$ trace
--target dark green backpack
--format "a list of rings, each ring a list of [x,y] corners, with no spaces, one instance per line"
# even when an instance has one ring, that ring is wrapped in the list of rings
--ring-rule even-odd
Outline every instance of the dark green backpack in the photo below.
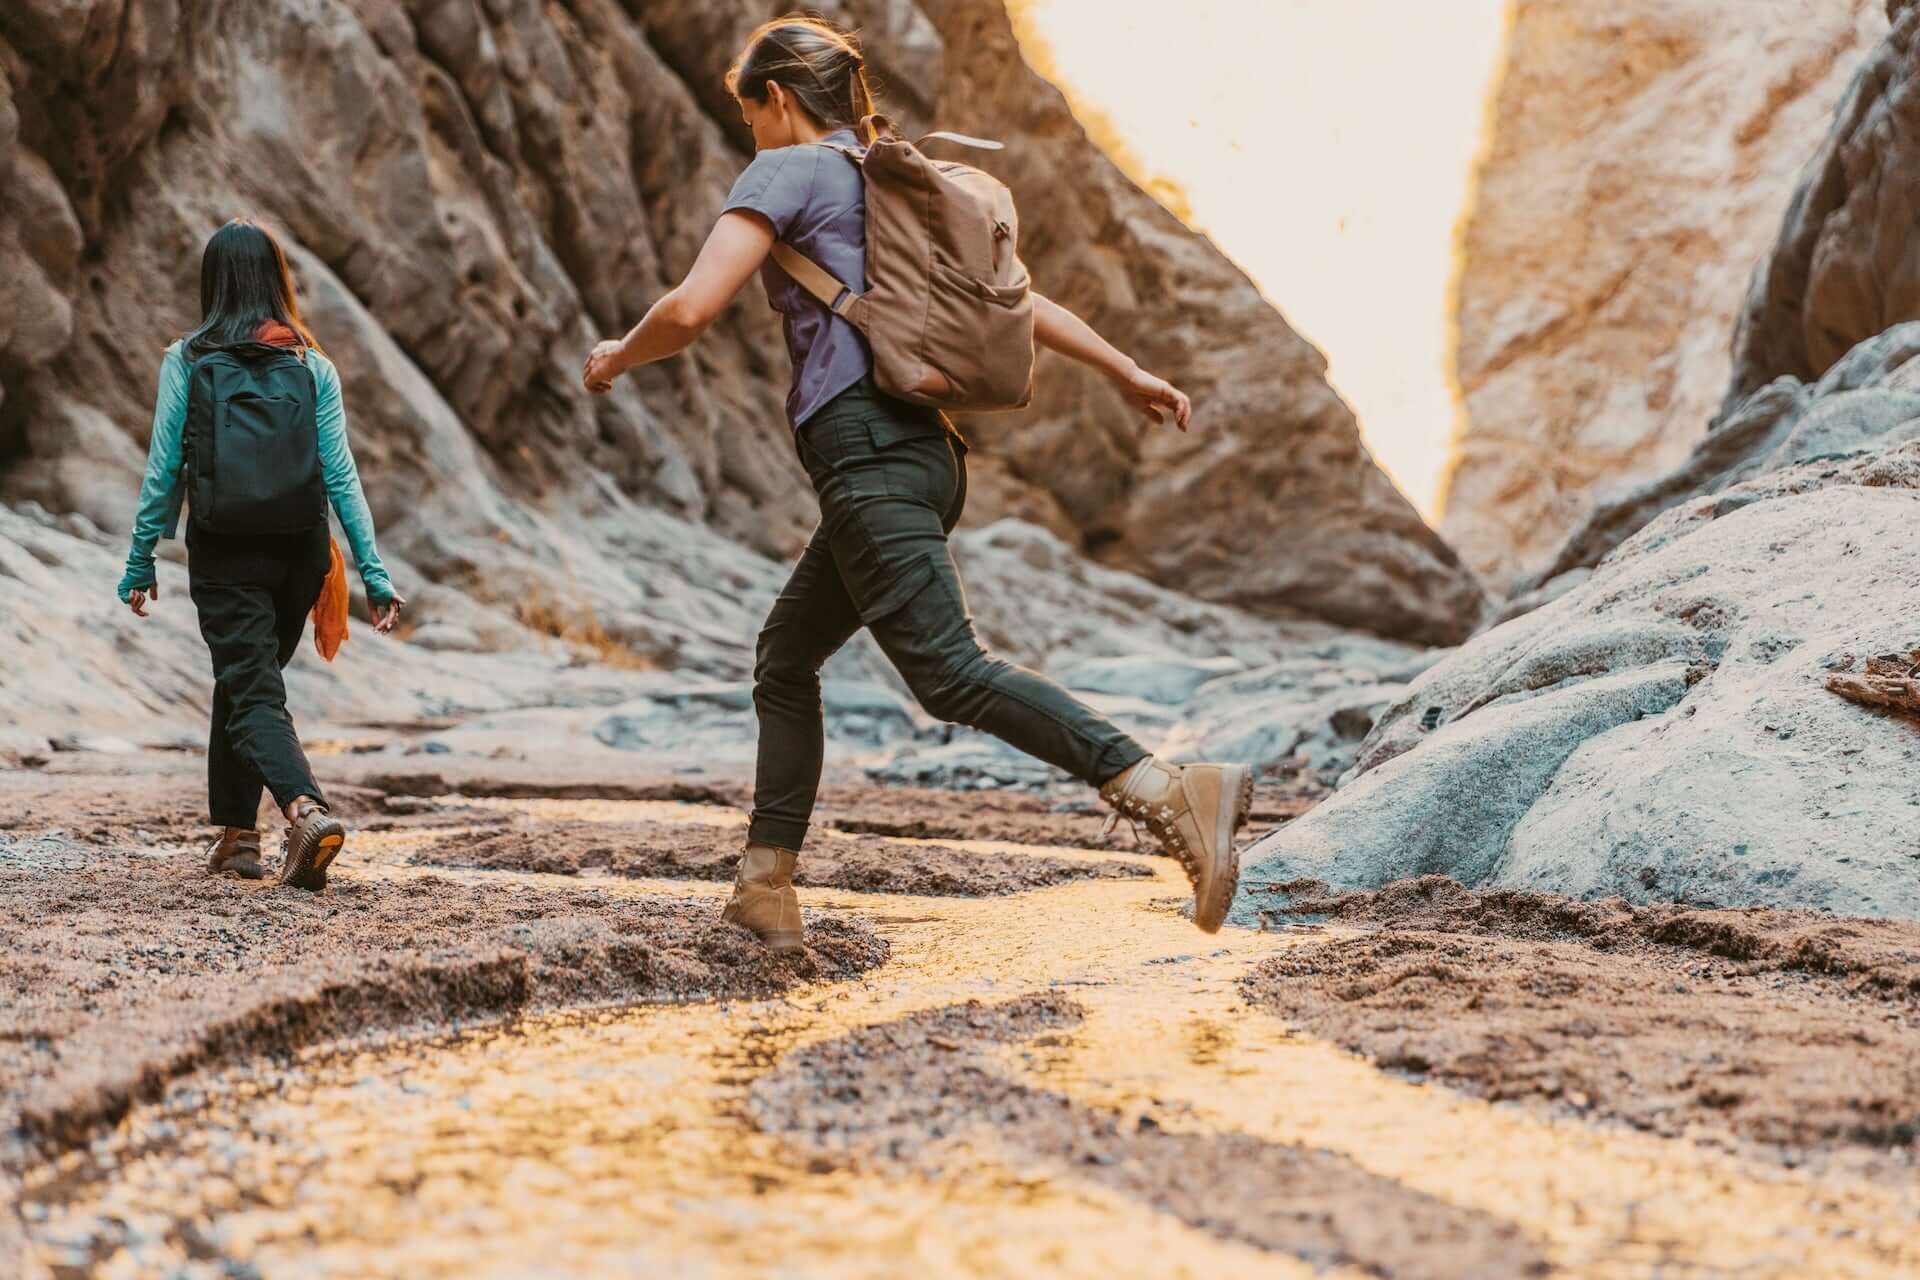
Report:
[[[310,530],[325,523],[327,498],[319,455],[316,382],[311,370],[295,351],[257,343],[247,343],[217,350],[191,363],[182,459],[182,477],[193,529],[221,535],[285,534]]]

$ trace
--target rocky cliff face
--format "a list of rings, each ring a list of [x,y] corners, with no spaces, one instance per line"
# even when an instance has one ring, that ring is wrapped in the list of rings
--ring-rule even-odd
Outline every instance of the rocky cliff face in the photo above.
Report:
[[[199,245],[232,213],[257,212],[287,233],[315,327],[343,369],[358,450],[384,541],[409,581],[439,584],[439,608],[465,626],[474,608],[518,615],[535,595],[593,613],[620,642],[659,662],[711,648],[732,608],[700,605],[714,565],[657,558],[675,522],[708,528],[761,557],[789,555],[813,519],[779,409],[786,370],[775,318],[753,286],[693,354],[645,371],[602,400],[579,390],[576,368],[593,338],[624,329],[691,261],[750,145],[719,82],[726,60],[769,4],[507,0],[16,0],[0,9],[0,498],[82,516],[110,542],[128,528],[159,351],[194,318]],[[1090,146],[1056,93],[1025,68],[998,4],[854,1],[827,10],[864,28],[901,117],[963,125],[1010,142],[1003,173],[1022,200],[1025,250],[1040,285],[1195,393],[1202,431],[1145,433],[1107,386],[1049,360],[1032,412],[969,424],[982,446],[980,518],[1015,512],[1040,520],[1103,559],[1201,597],[1429,641],[1458,639],[1479,615],[1479,586],[1376,469],[1312,351],[1221,256],[1154,205]]]
[[[1912,189],[1920,168],[1915,132],[1920,115],[1915,86],[1920,83],[1920,7],[1908,0],[1886,0],[1893,27],[1853,79],[1832,126],[1797,188],[1773,249],[1756,274],[1740,317],[1727,402],[1729,411],[1775,378],[1816,381],[1859,343],[1900,322],[1920,318],[1920,234],[1916,234]]]
[[[1887,24],[1880,0],[1754,0],[1732,7],[1718,0],[1636,0],[1601,7],[1574,0],[1516,0],[1511,45],[1473,211],[1463,231],[1456,368],[1467,412],[1440,528],[1468,561],[1500,587],[1537,569],[1607,490],[1660,473],[1683,459],[1721,403],[1729,371],[1728,336],[1755,263],[1773,242],[1796,177],[1815,151],[1850,77]],[[1800,296],[1816,228],[1837,210],[1833,199],[1800,204],[1810,236],[1798,269],[1787,263],[1759,306],[1782,329]],[[1878,296],[1843,266],[1824,286],[1823,312]],[[1818,373],[1789,341],[1773,359],[1758,355],[1737,362],[1812,379]],[[1881,329],[1862,310],[1848,332],[1816,343],[1827,362]]]

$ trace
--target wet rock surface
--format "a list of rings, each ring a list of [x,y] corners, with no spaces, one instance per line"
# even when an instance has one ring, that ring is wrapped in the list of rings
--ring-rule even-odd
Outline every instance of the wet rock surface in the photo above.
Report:
[[[1665,1135],[1764,1147],[1789,1164],[1834,1153],[1904,1182],[1920,1157],[1920,925],[1838,918],[1807,912],[1704,910],[1463,888],[1433,876],[1367,893],[1335,895],[1312,883],[1285,884],[1266,896],[1276,923],[1302,917],[1360,930],[1289,950],[1264,963],[1243,982],[1249,1000],[1388,1068],[1462,1087],[1490,1100],[1517,1101]]]
[[[1100,1187],[1221,1238],[1300,1258],[1317,1267],[1349,1266],[1377,1276],[1498,1277],[1545,1275],[1549,1269],[1543,1250],[1511,1223],[1459,1208],[1368,1172],[1340,1154],[1240,1135],[1181,1132],[1176,1112],[1122,1114],[1037,1087],[994,1060],[993,1050],[1011,1049],[1032,1069],[1073,1036],[1082,1008],[1066,995],[1046,995],[998,1004],[974,1002],[919,1014],[799,1051],[752,1087],[750,1110],[757,1125],[780,1135],[819,1167],[850,1166],[938,1177],[969,1147],[986,1146],[1023,1167]]]
[[[1455,368],[1465,400],[1465,427],[1448,482],[1441,529],[1469,563],[1499,587],[1534,577],[1591,509],[1615,490],[1654,478],[1683,460],[1721,406],[1730,372],[1728,340],[1755,267],[1773,248],[1796,182],[1854,76],[1888,26],[1882,0],[1841,0],[1809,7],[1798,0],[1752,0],[1731,11],[1718,0],[1633,0],[1599,7],[1579,0],[1532,0],[1516,7],[1462,243]],[[1894,303],[1882,323],[1853,333],[1846,346],[1912,313]],[[1783,372],[1810,379],[1819,369],[1769,368],[1748,390]]]
[[[449,837],[410,856],[415,865],[518,871],[573,876],[589,873],[635,878],[732,880],[744,834],[682,823],[623,823],[546,823]],[[1114,860],[1080,861],[1035,856],[1011,859],[1002,853],[860,836],[828,836],[813,838],[801,854],[795,886],[928,896],[1011,894],[1082,879],[1147,877],[1151,873],[1144,865]]]

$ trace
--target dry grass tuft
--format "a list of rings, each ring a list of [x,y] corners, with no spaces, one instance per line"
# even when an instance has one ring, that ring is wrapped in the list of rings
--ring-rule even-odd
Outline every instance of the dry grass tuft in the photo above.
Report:
[[[515,617],[523,626],[589,654],[594,662],[619,670],[650,671],[659,669],[657,662],[609,633],[591,610],[567,606],[552,600],[536,587],[515,604]]]

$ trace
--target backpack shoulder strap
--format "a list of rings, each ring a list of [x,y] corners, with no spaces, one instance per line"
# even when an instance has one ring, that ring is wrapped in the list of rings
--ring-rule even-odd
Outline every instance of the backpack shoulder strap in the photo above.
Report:
[[[786,273],[836,315],[843,315],[858,295],[849,287],[813,260],[784,242],[777,241],[772,245],[771,254],[775,261]]]
[[[771,256],[787,274],[836,315],[843,315],[858,295],[854,290],[816,262],[785,242],[776,240],[771,249]],[[843,155],[858,168],[863,166],[864,154],[862,148],[834,142],[822,142],[816,144]]]

